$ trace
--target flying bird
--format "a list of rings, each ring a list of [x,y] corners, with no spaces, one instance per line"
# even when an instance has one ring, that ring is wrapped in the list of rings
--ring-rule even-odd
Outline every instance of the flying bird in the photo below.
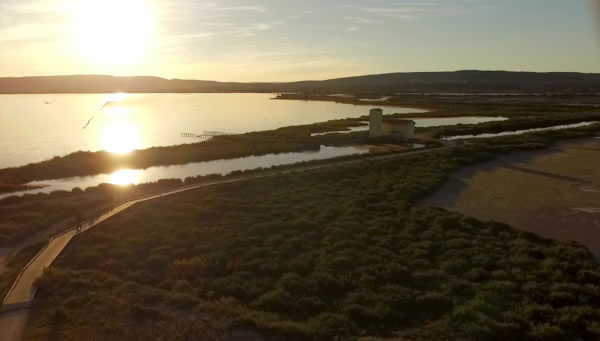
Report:
[[[95,116],[97,114],[93,114],[95,115],[92,115],[91,119],[90,117],[89,119],[82,129],[85,130],[88,126]]]
[[[85,130],[89,125],[96,115],[97,114],[93,114],[91,118],[89,118],[89,119],[83,127],[82,129]],[[100,107],[100,111],[102,111],[105,107],[106,106],[112,103],[114,101],[108,100],[103,103],[104,104]]]
[[[100,110],[102,110],[107,106],[114,105],[112,104],[117,104],[122,101],[123,101],[123,99],[117,98],[110,98],[104,102],[100,108]]]

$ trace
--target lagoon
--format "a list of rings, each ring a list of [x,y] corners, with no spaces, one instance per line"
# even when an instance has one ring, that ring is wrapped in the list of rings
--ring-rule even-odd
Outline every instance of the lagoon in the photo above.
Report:
[[[48,94],[0,95],[0,168],[19,166],[48,159],[81,150],[86,151],[106,150],[116,153],[125,153],[132,150],[197,142],[198,140],[182,137],[181,133],[201,133],[205,131],[215,131],[229,133],[241,133],[274,129],[285,126],[309,124],[328,120],[359,117],[367,114],[372,105],[356,105],[322,101],[274,100],[275,94],[244,93],[240,94],[203,93],[199,94]],[[421,113],[427,110],[388,106],[381,106],[385,114],[402,113]]]

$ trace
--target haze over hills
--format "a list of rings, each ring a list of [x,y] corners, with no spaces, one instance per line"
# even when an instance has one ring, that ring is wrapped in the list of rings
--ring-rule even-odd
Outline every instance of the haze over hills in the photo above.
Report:
[[[394,73],[349,77],[326,80],[304,81],[281,83],[249,83],[196,80],[169,79],[148,76],[122,77],[99,75],[46,76],[32,77],[8,77],[0,78],[0,93],[7,94],[32,93],[107,93],[118,92],[141,93],[159,93],[172,92],[176,93],[211,92],[272,92],[295,91],[337,92],[343,91],[378,92],[384,91],[409,92],[471,92],[552,93],[600,93],[600,74],[556,72],[544,73],[500,71],[466,71],[451,72],[430,72]]]

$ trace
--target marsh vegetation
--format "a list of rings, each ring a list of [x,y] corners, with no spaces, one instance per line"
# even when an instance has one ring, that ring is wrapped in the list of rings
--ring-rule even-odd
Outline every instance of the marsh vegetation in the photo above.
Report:
[[[230,333],[249,332],[298,339],[357,338],[363,336],[382,338],[501,340],[515,338],[536,340],[569,339],[595,340],[600,334],[600,292],[600,267],[588,250],[578,244],[549,240],[498,223],[484,222],[440,209],[414,208],[413,202],[440,187],[452,170],[512,151],[542,148],[555,139],[590,135],[597,131],[590,127],[567,131],[539,133],[465,145],[396,160],[384,160],[208,188],[141,205],[76,238],[41,280],[26,336],[31,339],[98,337],[103,339],[196,338],[207,334],[220,338]]]

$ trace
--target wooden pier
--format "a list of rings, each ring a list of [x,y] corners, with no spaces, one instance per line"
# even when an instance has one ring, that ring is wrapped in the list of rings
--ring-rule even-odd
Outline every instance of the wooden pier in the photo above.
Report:
[[[229,133],[214,131],[202,131],[204,132],[200,134],[190,133],[181,133],[182,138],[183,137],[190,138],[194,138],[209,139],[218,136],[224,136],[232,135],[234,134]]]

